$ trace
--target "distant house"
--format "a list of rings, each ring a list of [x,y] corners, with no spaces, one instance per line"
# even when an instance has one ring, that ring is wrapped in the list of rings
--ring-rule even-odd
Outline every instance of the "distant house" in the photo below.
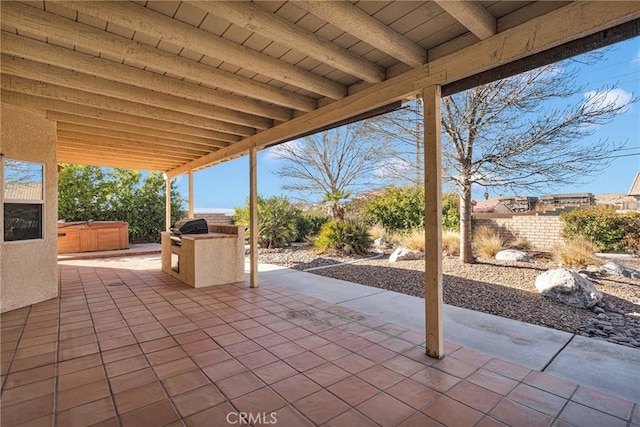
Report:
[[[500,199],[490,199],[488,200],[481,200],[472,202],[472,213],[510,213],[514,212]]]
[[[591,193],[569,193],[567,194],[557,194],[541,196],[539,199],[540,204],[546,207],[553,207],[586,206],[595,204],[595,196]]]
[[[640,172],[638,172],[635,177],[627,194],[624,198],[622,204],[622,210],[640,210]]]
[[[503,202],[512,212],[526,212],[534,210],[536,205],[538,201],[537,197],[508,196],[507,196],[505,197],[500,197],[499,200]]]

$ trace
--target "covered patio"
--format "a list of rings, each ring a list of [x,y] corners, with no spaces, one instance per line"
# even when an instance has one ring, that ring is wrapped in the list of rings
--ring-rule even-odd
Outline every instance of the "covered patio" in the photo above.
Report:
[[[640,424],[639,404],[447,342],[443,361],[425,355],[423,334],[393,323],[262,281],[259,289],[248,288],[248,282],[200,289],[191,288],[160,271],[157,257],[94,263],[67,261],[60,264],[60,297],[2,314],[2,425],[85,425],[160,426],[164,425],[211,426],[241,424],[263,425],[392,426],[466,425],[623,426]]]

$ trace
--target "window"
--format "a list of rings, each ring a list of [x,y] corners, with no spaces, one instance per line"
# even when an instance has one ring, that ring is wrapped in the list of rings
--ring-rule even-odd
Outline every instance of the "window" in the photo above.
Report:
[[[6,159],[4,163],[4,204],[3,208],[4,222],[4,242],[39,239],[43,239],[44,197],[43,178],[44,166],[40,164]]]

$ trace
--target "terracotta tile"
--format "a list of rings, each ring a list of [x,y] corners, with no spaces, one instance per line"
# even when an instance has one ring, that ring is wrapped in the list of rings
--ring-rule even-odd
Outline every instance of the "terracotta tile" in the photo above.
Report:
[[[148,364],[144,356],[141,355],[130,358],[110,363],[105,365],[106,370],[108,377],[113,377],[121,375],[141,369],[148,367]]]
[[[56,342],[58,339],[58,334],[50,334],[37,337],[29,339],[24,339],[12,341],[9,341],[9,336],[2,331],[2,336],[3,340],[1,344],[1,351],[14,350],[17,348],[22,348],[42,344]]]
[[[313,394],[297,401],[293,404],[299,411],[313,422],[317,424],[321,424],[343,413],[350,409],[349,406],[325,390],[321,390]]]
[[[443,372],[430,367],[428,367],[411,376],[410,378],[439,392],[444,393],[461,381],[460,379]]]
[[[262,336],[258,338],[254,339],[254,341],[263,347],[269,349],[275,346],[285,343],[289,342],[289,340],[279,334],[275,333],[271,333],[268,335]]]
[[[509,395],[509,399],[551,416],[554,417],[559,413],[566,404],[566,400],[560,397],[535,388],[525,384],[519,384]]]
[[[626,421],[608,414],[574,402],[569,402],[560,414],[558,418],[580,427],[592,427],[600,426],[615,427],[619,426],[621,427],[626,425]]]
[[[273,331],[264,326],[259,326],[254,328],[243,330],[242,332],[247,338],[254,339],[268,335],[272,334],[274,332]]]
[[[244,366],[234,359],[229,359],[221,362],[204,367],[202,370],[210,379],[211,381],[216,382],[223,379],[243,372],[248,370]]]
[[[168,399],[144,407],[125,414],[121,416],[121,422],[123,427],[156,426],[163,426],[178,420],[179,418]]]
[[[99,354],[94,354],[66,361],[59,362],[57,366],[58,370],[58,375],[62,375],[83,370],[93,367],[102,365],[102,360]]]
[[[116,361],[130,358],[136,356],[141,355],[142,353],[138,345],[128,345],[130,346],[125,346],[108,350],[106,351],[102,351],[102,359],[105,364]]]
[[[309,351],[305,351],[294,356],[284,359],[284,361],[299,371],[303,372],[323,364],[326,363],[324,359]]]
[[[269,414],[273,412],[277,414],[278,410],[288,405],[288,403],[272,390],[267,387],[263,388],[247,394],[232,401],[233,405],[241,412],[254,413],[252,414],[263,413]]]
[[[102,351],[111,350],[133,345],[137,343],[136,339],[132,336],[127,336],[123,337],[119,337],[103,341],[100,341],[100,347]]]
[[[426,348],[423,346],[416,346],[406,351],[402,352],[402,355],[426,366],[430,366],[438,362],[440,360],[426,355]]]
[[[188,343],[182,344],[182,348],[187,354],[191,355],[195,355],[201,353],[219,348],[218,344],[210,338],[206,337],[205,339],[194,341]]]
[[[172,337],[167,337],[141,343],[140,346],[144,353],[150,353],[162,350],[176,346],[177,344],[176,340]]]
[[[205,367],[213,364],[218,363],[231,358],[231,356],[224,349],[220,349],[213,350],[201,353],[191,356],[191,359],[200,367]]]
[[[568,399],[573,394],[577,387],[577,384],[539,371],[533,371],[524,379],[524,383]]]
[[[52,414],[39,418],[31,420],[23,424],[19,424],[14,427],[50,427],[55,424],[54,423],[54,416],[55,415]]]
[[[502,376],[497,373],[483,369],[480,369],[466,378],[466,381],[470,382],[500,394],[507,395],[518,383],[518,382],[509,378]]]
[[[226,324],[224,324],[204,329],[205,333],[214,339],[220,336],[236,332],[236,329]]]
[[[417,413],[402,423],[399,427],[443,427],[443,425],[429,417],[421,413]]]
[[[519,381],[523,380],[531,371],[530,369],[508,362],[498,359],[494,358],[485,364],[484,368],[491,371],[495,372],[499,374],[513,379]]]
[[[249,339],[240,332],[234,332],[227,334],[223,335],[214,337],[217,344],[223,347],[229,346],[235,344],[243,342]]]
[[[371,420],[362,415],[361,413],[353,409],[352,409],[332,419],[323,425],[323,427],[355,427],[353,426],[362,427],[374,427],[379,426]]]
[[[380,341],[378,344],[381,346],[393,351],[400,353],[404,351],[408,350],[415,346],[415,344],[396,337],[393,337],[386,340]]]
[[[382,426],[388,426],[390,427],[399,425],[410,417],[415,413],[414,409],[385,393],[381,393],[361,404],[356,408],[366,416]]]
[[[460,348],[450,355],[452,357],[467,362],[480,367],[484,365],[493,358],[492,357],[466,348]]]
[[[55,364],[51,364],[31,369],[9,374],[3,387],[7,389],[33,383],[51,378],[53,378],[55,374]]]
[[[292,342],[285,342],[287,343],[280,344],[269,348],[269,351],[278,357],[282,359],[296,355],[307,351],[302,347]]]
[[[142,343],[168,337],[171,335],[167,330],[160,328],[162,329],[154,329],[146,331],[134,333],[135,338],[137,342]],[[172,328],[177,328],[184,327],[181,325]],[[193,328],[198,328],[194,325],[192,325]]]
[[[491,418],[487,416],[484,416],[478,424],[476,424],[476,427],[506,427],[506,425]],[[557,421],[554,423],[554,427],[576,427],[571,425],[570,425],[561,421]]]
[[[374,365],[374,362],[367,359],[354,353],[335,360],[334,359],[333,363],[345,370],[353,374],[360,372]]]
[[[173,401],[182,417],[187,417],[191,415],[217,405],[225,401],[225,398],[215,386],[211,385],[207,385],[185,393],[184,393],[174,397]]]
[[[350,351],[358,353],[368,347],[371,346],[371,342],[367,341],[366,339],[355,336],[352,335],[337,341],[335,343],[341,346]]]
[[[280,332],[281,335],[290,340],[295,341],[296,341],[305,337],[312,336],[311,332],[305,329],[298,327],[294,328],[293,328]]]
[[[188,427],[200,427],[223,426],[229,425],[232,422],[238,423],[238,414],[235,408],[228,403],[225,402],[186,418],[185,422]]]
[[[162,364],[156,365],[152,367],[159,379],[164,379],[185,372],[196,369],[196,365],[187,357],[175,360]]]
[[[14,359],[11,365],[11,373],[35,368],[51,364],[55,362],[56,356],[56,352],[51,352],[49,353],[41,354],[36,356],[19,359]]]
[[[54,393],[55,382],[53,378],[49,378],[40,381],[3,390],[2,395],[2,407],[13,405]]]
[[[225,350],[230,354],[235,357],[241,356],[250,353],[257,351],[262,349],[262,347],[253,341],[249,340],[245,340],[238,343],[232,344],[225,347]]]
[[[446,393],[448,397],[450,397],[475,409],[482,412],[488,412],[502,400],[502,395],[490,391],[474,384],[464,381],[463,380]]]
[[[236,359],[248,368],[253,369],[272,363],[279,359],[273,355],[266,350],[263,349],[261,350],[239,356]]]
[[[151,368],[145,368],[133,372],[118,376],[109,379],[112,391],[115,394],[119,393],[151,383],[156,382],[156,379]]]
[[[332,361],[346,356],[352,352],[334,343],[328,343],[328,344],[313,348],[312,351],[316,354],[328,361]]]
[[[432,367],[462,379],[466,378],[478,369],[476,365],[451,357],[446,357],[431,366]]]
[[[181,347],[175,346],[177,347],[173,347],[155,352],[146,354],[146,356],[150,364],[153,366],[172,361],[179,359],[188,357]]]
[[[296,325],[286,320],[283,320],[275,322],[264,325],[275,332],[281,332],[286,330],[291,329],[296,327]]]
[[[326,363],[322,365],[309,370],[304,373],[304,374],[315,382],[324,387],[327,387],[350,376],[350,374],[337,366],[330,363]]]
[[[503,399],[489,414],[490,416],[508,425],[527,427],[535,427],[550,426],[553,419],[547,415],[546,415],[522,405],[507,399]]]
[[[77,406],[65,411],[59,412],[56,417],[56,424],[59,426],[71,426],[90,425],[113,418],[116,414],[113,406],[112,399],[110,397],[99,400],[79,406]]]
[[[298,372],[283,361],[279,361],[251,370],[267,384],[272,384],[279,381],[292,376],[298,374]]]
[[[102,380],[64,391],[58,392],[56,399],[57,403],[56,410],[59,412],[81,405],[108,397],[111,395],[106,379],[102,379]]]
[[[302,338],[295,340],[296,344],[297,344],[306,349],[311,350],[330,344],[330,341],[317,335],[309,335]]]
[[[398,355],[381,363],[385,367],[393,371],[405,376],[410,376],[414,374],[423,369],[424,369],[424,365],[402,355]]]
[[[331,392],[350,405],[355,406],[363,402],[380,393],[380,391],[366,382],[354,376],[351,376],[327,388]]]
[[[60,340],[58,343],[58,349],[66,349],[82,345],[89,344],[97,342],[97,336],[94,334],[90,334],[77,337],[73,337],[68,339]],[[51,344],[55,344],[55,342]]]
[[[92,354],[99,352],[99,348],[97,343],[93,343],[58,351],[58,360],[62,361]]]
[[[359,354],[370,360],[371,360],[377,363],[381,363],[394,357],[398,355],[396,352],[376,344],[374,344],[360,351],[359,350]]]
[[[443,396],[423,411],[428,416],[446,425],[473,425],[482,418],[483,414],[480,412],[473,409],[445,396]]]
[[[3,399],[2,414],[2,425],[11,426],[21,424],[47,416],[53,413],[54,407],[54,393],[29,400],[10,406],[5,404]]]
[[[218,381],[217,380],[216,384],[228,399],[233,399],[258,389],[264,387],[265,383],[252,373],[247,371]]]
[[[406,404],[416,409],[422,409],[434,402],[434,401],[442,395],[425,386],[410,379],[405,379],[387,390],[387,393]]]
[[[272,388],[288,401],[293,402],[316,392],[321,389],[318,385],[300,373],[275,383],[271,385]]]
[[[633,407],[633,403],[627,400],[615,396],[609,395],[587,387],[581,386],[571,398],[571,400],[597,410],[626,420],[630,418]]]
[[[165,379],[162,382],[167,392],[171,397],[210,384],[210,382],[204,374],[198,370],[194,370]]]

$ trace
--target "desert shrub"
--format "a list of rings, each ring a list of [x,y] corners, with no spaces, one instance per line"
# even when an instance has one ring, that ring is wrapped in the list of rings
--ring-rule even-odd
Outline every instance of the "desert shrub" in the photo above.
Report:
[[[596,247],[591,241],[581,238],[576,238],[574,239],[566,240],[565,243],[554,246],[552,253],[553,259],[561,265],[569,267],[585,267],[594,262]]]
[[[533,247],[531,243],[526,237],[518,236],[515,240],[509,243],[509,245],[511,248],[523,250],[529,250]]]
[[[490,228],[485,226],[481,226],[474,230],[473,243],[476,254],[485,258],[492,258],[503,248],[504,244],[503,239]]]
[[[425,232],[424,228],[417,228],[412,230],[408,233],[403,234],[400,239],[400,245],[408,249],[413,250],[420,251],[424,252],[425,248]]]
[[[458,231],[452,230],[443,230],[442,237],[442,246],[443,252],[449,255],[458,255],[460,248],[460,236]]]
[[[384,238],[387,242],[391,242],[391,237],[393,234],[388,231],[382,226],[378,224],[369,225],[367,229],[369,234],[373,239],[381,238],[380,237]]]
[[[422,188],[418,187],[389,187],[381,194],[372,198],[366,202],[363,211],[364,220],[371,224],[378,224],[391,232],[398,231],[407,231],[423,226],[424,222],[424,192]]]
[[[371,245],[372,241],[365,225],[351,220],[331,220],[323,225],[317,238],[314,243],[314,245],[320,253],[332,250],[346,255],[355,254],[363,254],[367,252]]]
[[[298,242],[304,242],[313,237],[318,235],[322,226],[331,219],[325,214],[314,212],[304,212],[300,212],[296,217],[297,235],[295,241]]]
[[[273,196],[267,199],[259,197],[257,206],[258,214],[258,244],[263,247],[270,248],[274,248],[281,247],[296,240],[297,234],[296,222],[300,211],[285,198]],[[249,200],[245,206],[246,207],[236,208],[232,218],[235,224],[246,226],[247,237],[249,234],[250,215],[249,208]]]
[[[444,193],[442,200],[442,225],[445,230],[459,231],[460,227],[460,206],[459,197],[454,193]]]
[[[561,235],[566,239],[582,238],[593,242],[599,251],[621,251],[632,252],[637,249],[637,245],[640,240],[640,213],[630,212],[622,214],[616,213],[615,209],[597,205],[582,209],[578,209],[559,215],[565,224]]]

